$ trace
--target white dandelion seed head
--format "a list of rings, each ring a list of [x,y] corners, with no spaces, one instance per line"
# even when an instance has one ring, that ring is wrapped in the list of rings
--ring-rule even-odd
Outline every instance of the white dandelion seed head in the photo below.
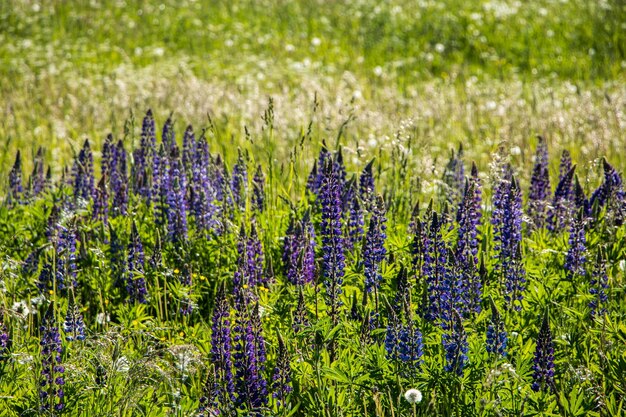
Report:
[[[404,396],[407,401],[412,404],[418,403],[421,402],[422,398],[422,392],[417,389],[410,389],[405,392]]]

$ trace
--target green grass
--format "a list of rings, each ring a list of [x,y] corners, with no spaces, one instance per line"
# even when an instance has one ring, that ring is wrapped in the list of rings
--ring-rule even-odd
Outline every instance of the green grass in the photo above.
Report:
[[[15,149],[46,144],[48,156],[64,163],[86,136],[99,145],[108,131],[122,137],[124,120],[130,113],[141,114],[151,106],[162,121],[172,111],[179,122],[206,126],[208,113],[222,132],[221,143],[233,137],[236,145],[244,144],[244,125],[254,132],[261,128],[261,116],[271,95],[276,107],[276,138],[288,144],[314,121],[312,135],[315,142],[334,137],[351,113],[355,118],[344,130],[346,145],[368,148],[369,137],[394,137],[403,121],[411,120],[420,139],[429,138],[430,155],[443,155],[456,141],[471,144],[478,160],[502,139],[525,150],[528,139],[539,133],[555,138],[553,143],[595,143],[585,155],[589,160],[618,149],[623,138],[621,107],[626,94],[623,85],[626,62],[626,11],[623,2],[545,1],[526,3],[510,1],[397,1],[381,3],[372,1],[269,1],[153,2],[107,0],[102,2],[49,2],[13,1],[0,4],[0,92],[3,102],[0,136],[3,144],[0,172],[8,172]],[[318,113],[313,114],[314,95],[319,101]],[[605,120],[608,125],[598,126],[597,120]]]

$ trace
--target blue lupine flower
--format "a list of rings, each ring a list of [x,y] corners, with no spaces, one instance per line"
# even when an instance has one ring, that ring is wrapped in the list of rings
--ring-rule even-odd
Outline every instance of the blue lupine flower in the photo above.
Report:
[[[235,404],[240,408],[249,411],[257,411],[268,403],[267,383],[263,376],[264,360],[264,344],[260,327],[255,325],[254,312],[249,312],[244,309],[238,309],[234,330],[234,339],[235,351],[234,356],[236,397]]]
[[[345,266],[344,243],[342,232],[342,207],[340,183],[331,161],[327,161],[323,169],[324,175],[318,196],[322,217],[320,228],[320,233],[322,240],[322,269],[326,291],[326,301],[333,323],[337,323],[340,303],[339,297],[342,292],[342,286]]]
[[[145,259],[143,247],[140,236],[134,221],[133,220],[130,239],[128,246],[128,258],[126,280],[126,288],[130,301],[145,304],[148,293],[144,276]]]
[[[6,356],[9,352],[11,342],[9,333],[5,323],[4,322],[4,315],[2,311],[0,311],[0,363],[6,359]]]
[[[492,216],[492,223],[494,227],[494,234],[495,248],[499,262],[496,267],[504,281],[505,291],[505,300],[517,309],[521,308],[519,304],[515,305],[516,301],[521,302],[525,285],[525,272],[522,260],[521,251],[522,213],[521,193],[516,181],[512,176],[510,180],[502,179],[499,188],[507,192],[498,194],[499,200],[494,200],[494,210]],[[507,184],[504,188],[501,183]]]
[[[188,236],[185,194],[186,196],[186,177],[181,164],[178,148],[174,145],[170,159],[169,182],[169,189],[167,193],[168,217],[168,237],[171,241],[179,243],[186,242]]]
[[[63,330],[66,335],[66,341],[71,342],[77,340],[82,342],[85,338],[85,327],[82,314],[80,310],[80,307],[76,301],[72,290],[68,293],[70,294],[68,304]]]
[[[308,316],[308,312],[302,291],[301,289],[298,294],[298,302],[295,311],[293,315],[292,326],[294,333],[298,333],[310,326],[310,322]]]
[[[150,173],[152,169],[151,162],[153,157],[156,152],[156,145],[155,122],[151,111],[149,108],[142,122],[142,128],[140,146],[133,151],[133,164],[131,169],[132,187],[134,192],[142,197],[148,202],[151,198],[151,178]]]
[[[45,175],[44,167],[43,148],[39,147],[35,156],[33,170],[31,175],[32,195],[34,197],[36,197],[46,190],[47,186]]]
[[[194,216],[197,230],[212,230],[216,225],[216,217],[218,209],[213,202],[216,198],[213,184],[210,178],[210,157],[206,138],[203,136],[198,139],[193,157],[192,170],[192,176],[190,210]]]
[[[245,210],[248,186],[248,179],[247,164],[243,157],[241,150],[239,150],[237,163],[233,167],[231,178],[231,189],[234,202],[240,209]]]
[[[282,338],[279,334],[278,339],[278,349],[276,363],[272,378],[272,395],[277,401],[279,406],[284,406],[287,395],[294,390],[291,383],[291,371],[289,353]]]
[[[16,156],[14,164],[9,174],[9,188],[8,203],[11,204],[20,202],[22,197],[23,192],[22,175],[22,169],[21,154],[18,149]]]
[[[265,209],[265,177],[263,173],[261,165],[259,164],[256,171],[252,181],[252,195],[251,199],[252,209],[262,213]]]
[[[289,281],[295,285],[304,285],[313,282],[315,275],[315,233],[311,220],[308,210],[303,216],[302,220],[297,221],[293,218],[284,241],[282,258],[286,276]]]
[[[221,407],[225,407],[227,402],[234,399],[235,391],[234,381],[232,371],[231,344],[230,313],[230,306],[226,298],[226,294],[224,288],[220,287],[216,296],[216,301],[212,317],[211,352],[211,362],[215,365],[216,381],[216,391],[218,403]]]
[[[429,230],[423,236],[423,241],[422,245],[423,249],[422,276],[424,277],[426,284],[427,301],[424,316],[427,320],[432,321],[443,319],[446,301],[449,297],[448,290],[445,285],[445,281],[447,272],[448,256],[448,249],[442,237],[441,228],[442,223],[441,218],[436,212],[432,212]]]
[[[361,201],[364,205],[367,210],[369,210],[372,203],[374,202],[376,194],[375,184],[373,174],[373,166],[374,160],[371,160],[365,167],[360,176],[359,181],[359,196]]]
[[[617,171],[603,158],[604,181],[594,192],[590,198],[589,203],[593,210],[593,214],[597,218],[601,209],[606,206],[608,214],[612,220],[615,220],[616,225],[621,225],[626,214],[626,209],[625,196],[621,177]]]
[[[606,252],[603,248],[599,248],[591,279],[589,292],[593,297],[589,304],[591,311],[591,316],[594,317],[598,315],[603,315],[607,313],[607,308],[606,308],[608,299],[607,292],[609,288],[607,271],[606,266]]]
[[[347,213],[346,235],[344,240],[345,246],[345,250],[349,252],[354,250],[363,238],[365,221],[364,216],[364,211],[358,195],[356,191],[356,182],[352,179],[346,186],[346,191],[343,198],[344,204],[343,203],[344,214]]]
[[[104,175],[100,180],[96,189],[94,201],[92,209],[92,219],[95,221],[102,221],[102,223],[106,225],[108,222],[109,200],[108,191],[106,185],[106,178]]]
[[[561,230],[567,227],[570,222],[572,214],[572,183],[576,166],[574,164],[570,169],[560,180],[555,191],[553,200],[548,212],[547,222],[548,228],[552,232]]]
[[[386,228],[385,207],[381,196],[378,196],[372,207],[372,215],[370,219],[369,228],[365,240],[363,251],[363,257],[365,280],[365,291],[370,292],[379,288],[382,280],[382,276],[380,272],[381,262],[385,259],[386,251],[384,245],[386,237]]]
[[[41,338],[41,353],[42,363],[41,378],[39,388],[40,410],[50,415],[57,415],[64,407],[64,394],[63,387],[65,383],[63,376],[65,369],[62,363],[62,344],[54,312],[54,304],[51,303],[44,317],[40,328]]]
[[[570,225],[569,248],[565,259],[565,263],[564,267],[571,279],[574,275],[583,276],[586,274],[585,267],[586,259],[585,255],[586,249],[586,243],[584,217],[583,212],[581,211],[574,218]]]
[[[119,140],[114,150],[113,155],[113,164],[111,174],[111,185],[113,196],[112,213],[113,217],[120,215],[125,216],[127,213],[129,199],[127,161],[127,155],[123,145],[123,141]]]
[[[477,230],[480,220],[480,206],[476,204],[480,202],[480,187],[476,194],[476,188],[481,186],[473,175],[467,182],[462,200],[457,213],[458,231],[458,236],[456,250],[455,252],[461,276],[461,293],[460,295],[463,302],[461,306],[462,313],[476,312],[480,312],[480,306],[482,294],[482,287],[477,267],[478,263],[478,247]]]
[[[554,383],[554,350],[552,338],[548,320],[548,313],[544,314],[540,331],[537,340],[533,369],[533,380],[532,389],[535,391],[546,391],[549,389],[554,392],[555,388]]]
[[[445,352],[446,352],[445,357],[446,361],[445,370],[448,372],[455,372],[457,375],[462,376],[464,367],[468,364],[468,357],[467,355],[469,348],[467,340],[467,335],[463,326],[459,313],[455,310],[452,310],[451,321],[448,331],[443,334],[442,341]]]
[[[465,171],[463,159],[463,148],[461,144],[457,153],[453,151],[451,153],[450,159],[444,171],[442,182],[445,186],[442,190],[445,200],[453,207],[458,206],[461,200],[464,191],[465,175]]]
[[[508,339],[504,324],[493,300],[491,300],[491,321],[487,328],[486,337],[486,349],[488,353],[504,356],[507,356],[507,343]]]
[[[532,228],[543,228],[546,218],[548,205],[548,198],[550,191],[549,164],[547,144],[543,137],[538,136],[539,141],[536,152],[534,165],[531,178],[530,191],[528,199],[528,214],[530,218]]]
[[[72,172],[74,195],[75,200],[81,199],[87,201],[93,196],[95,195],[95,183],[94,176],[93,155],[90,146],[89,141],[85,140],[84,144],[78,155],[75,159],[72,169]]]

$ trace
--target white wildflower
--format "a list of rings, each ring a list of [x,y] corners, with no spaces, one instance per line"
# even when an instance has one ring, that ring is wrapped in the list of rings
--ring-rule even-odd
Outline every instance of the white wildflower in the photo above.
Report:
[[[417,389],[410,389],[405,392],[404,396],[407,401],[412,404],[418,403],[421,402],[422,398],[422,392]]]

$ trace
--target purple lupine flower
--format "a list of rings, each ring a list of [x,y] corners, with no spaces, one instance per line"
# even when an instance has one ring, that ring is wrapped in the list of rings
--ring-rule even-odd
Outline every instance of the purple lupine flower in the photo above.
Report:
[[[188,125],[184,133],[183,139],[182,156],[182,165],[185,172],[187,176],[191,176],[192,170],[194,155],[196,147],[196,141],[195,136],[192,125]]]
[[[150,108],[143,119],[141,136],[139,148],[134,150],[133,155],[133,164],[131,169],[132,185],[133,191],[142,197],[147,201],[150,201],[151,195],[151,181],[150,172],[152,168],[151,163],[152,158],[156,150],[156,145],[155,122]]]
[[[227,173],[228,171],[219,153],[212,161],[210,172],[211,177],[213,186],[215,190],[215,198],[219,201],[224,203],[226,201],[226,197],[231,194],[228,190],[230,186],[227,177]]]
[[[565,228],[569,225],[572,213],[572,182],[574,174],[577,165],[573,165],[570,169],[560,180],[558,184],[550,207],[548,212],[547,221],[548,229],[553,232],[561,230]]]
[[[55,281],[56,289],[64,293],[69,286],[77,287],[76,274],[76,233],[72,226],[66,227],[59,224],[59,235],[56,242],[55,275]],[[71,282],[67,283],[67,278],[71,278]]]
[[[347,218],[345,242],[345,248],[347,252],[353,251],[361,241],[363,239],[365,219],[364,218],[364,211],[356,189],[356,182],[352,179],[346,186],[346,191],[343,200],[344,213],[347,213]]]
[[[465,171],[463,159],[463,148],[461,143],[458,152],[455,153],[452,149],[450,159],[444,171],[442,182],[444,186],[443,190],[444,200],[454,207],[458,206],[461,200],[464,188],[465,178]]]
[[[591,215],[591,208],[589,202],[581,185],[578,179],[578,177],[576,174],[574,184],[574,209],[578,211],[582,211],[584,218],[589,218]]]
[[[314,281],[315,275],[315,232],[310,218],[310,214],[307,210],[300,221],[292,220],[284,240],[282,259],[287,279],[294,285],[305,285]]]
[[[133,220],[130,239],[128,246],[128,256],[126,280],[126,288],[130,301],[145,304],[147,303],[146,297],[148,293],[144,276],[144,270],[145,264],[143,247],[140,236],[134,221]]]
[[[220,287],[217,294],[212,317],[211,352],[211,362],[215,365],[216,382],[217,386],[216,395],[219,405],[224,408],[228,402],[234,399],[235,391],[234,381],[232,371],[231,345],[230,312],[230,306],[226,298],[226,294],[224,288]]]
[[[561,155],[559,167],[559,183],[567,176],[573,165],[570,153],[568,150],[563,150]]]
[[[548,197],[550,193],[549,163],[547,143],[542,136],[538,136],[539,142],[536,151],[534,165],[531,178],[530,189],[528,200],[528,214],[530,218],[530,224],[532,228],[537,229],[544,227],[546,219],[548,204]]]
[[[423,312],[426,320],[434,321],[443,319],[445,312],[445,301],[449,296],[445,285],[445,281],[447,272],[448,252],[448,248],[443,240],[441,231],[442,225],[441,218],[436,212],[432,212],[429,216],[431,220],[428,232],[423,234],[423,251],[422,274],[425,280],[427,301]]]
[[[102,221],[102,223],[106,225],[108,222],[108,214],[109,208],[108,203],[109,199],[108,192],[106,184],[106,178],[104,175],[100,180],[96,189],[94,201],[92,209],[92,219],[95,221]]]
[[[333,159],[333,170],[335,171],[337,179],[343,189],[346,183],[347,173],[344,162],[343,157],[342,149],[341,148],[335,153],[335,157]]]
[[[616,225],[621,225],[626,214],[626,209],[625,196],[621,177],[617,171],[603,158],[604,181],[594,192],[590,198],[589,203],[593,210],[593,214],[597,218],[602,208],[607,206],[607,213],[611,216],[611,220],[615,220]]]
[[[376,194],[375,185],[373,174],[373,167],[374,159],[372,159],[366,166],[362,172],[359,179],[359,195],[360,199],[365,206],[368,211],[372,203],[374,202]]]
[[[18,149],[16,156],[14,164],[9,174],[9,187],[8,202],[9,204],[18,203],[21,201],[23,192],[22,175],[22,169],[21,154]]]
[[[272,396],[277,400],[279,407],[285,405],[285,401],[288,394],[293,391],[291,383],[291,374],[290,359],[288,351],[283,340],[279,334],[278,339],[278,349],[276,362],[272,378]]]
[[[107,182],[111,180],[111,173],[114,168],[114,163],[113,159],[115,150],[115,147],[113,143],[113,136],[110,132],[107,136],[103,145],[102,153],[101,168],[101,175],[107,178]]]
[[[22,273],[28,276],[33,275],[37,272],[39,268],[39,264],[40,256],[42,252],[42,248],[36,248],[31,251],[22,264]]]
[[[401,323],[399,319],[392,309],[389,314],[390,315],[388,324],[386,330],[384,344],[387,358],[393,361],[397,361],[399,358],[398,349],[399,351],[399,331]]]
[[[169,181],[169,189],[167,193],[168,217],[168,237],[171,241],[179,243],[187,241],[187,222],[185,196],[186,192],[186,180],[179,154],[178,149],[175,145],[173,146],[170,160]]]
[[[570,224],[569,239],[569,246],[565,261],[564,267],[567,272],[568,277],[572,278],[577,275],[582,276],[586,275],[585,267],[586,259],[585,255],[586,249],[585,223],[582,211],[580,211],[574,218]]]
[[[307,179],[306,190],[312,194],[316,196],[319,190],[318,176],[319,178],[318,169],[318,163],[317,158],[314,163],[310,173]]]
[[[57,415],[64,407],[64,394],[63,387],[65,383],[63,376],[65,369],[62,363],[62,344],[54,312],[54,304],[50,303],[40,328],[41,340],[40,342],[42,363],[41,378],[39,388],[40,410],[50,415]]]
[[[207,141],[203,134],[196,142],[196,146],[193,157],[190,210],[194,216],[197,229],[207,231],[213,229],[216,225],[217,208],[214,203],[215,197],[214,186],[210,179],[210,158]]]
[[[263,357],[264,345],[260,328],[255,325],[254,313],[241,308],[237,310],[234,332],[234,340],[235,350],[234,357],[236,397],[235,404],[242,409],[246,409],[251,412],[257,411],[268,403],[267,383],[262,374],[264,365]]]
[[[500,272],[505,288],[505,300],[511,304],[522,301],[525,281],[525,272],[522,261],[521,253],[522,223],[522,208],[521,193],[515,178],[511,177],[510,181],[502,179],[507,182],[507,192],[499,195],[500,200],[494,200],[494,210],[492,216],[492,223],[494,227],[494,238],[498,261],[496,268]],[[517,304],[516,309],[522,308]]]
[[[425,239],[426,222],[423,222],[419,215],[419,202],[415,204],[415,205],[412,211],[410,224],[409,225],[409,234],[411,237],[410,249],[411,255],[411,262],[414,273],[416,274],[421,271],[424,252],[423,244]],[[428,211],[432,213],[432,210]]]
[[[75,158],[73,167],[72,168],[74,193],[74,198],[88,201],[91,197],[95,195],[95,186],[94,173],[93,154],[90,147],[89,141],[85,140],[84,144],[77,158]]]
[[[344,242],[342,232],[342,205],[340,184],[331,161],[327,161],[323,169],[324,175],[318,196],[319,205],[321,209],[322,219],[320,225],[320,233],[322,240],[322,269],[326,291],[326,303],[329,309],[329,314],[334,324],[337,323],[340,304],[339,296],[342,292],[342,286],[345,266],[344,249]]]
[[[264,273],[264,265],[265,259],[262,245],[254,219],[251,224],[250,235],[246,234],[245,228],[242,224],[238,245],[239,259],[239,264],[242,269],[246,283],[252,287],[259,285],[264,285],[268,284],[268,280]]]
[[[296,334],[300,332],[306,328],[310,326],[310,322],[308,318],[308,312],[304,298],[302,290],[300,290],[298,294],[298,301],[293,317],[292,324],[292,328]]]
[[[171,115],[170,115],[164,124],[162,130],[162,139],[161,141],[166,153],[166,155],[170,155],[177,147],[176,143],[174,127],[173,122]]]
[[[547,311],[544,315],[540,331],[538,335],[535,353],[533,369],[533,380],[532,389],[535,391],[545,391],[549,389],[553,392],[555,391],[554,378],[554,350],[551,332],[549,325]]]
[[[231,189],[234,202],[240,209],[244,210],[246,205],[247,192],[248,188],[248,176],[247,165],[242,153],[239,149],[237,162],[233,167],[231,178]]]
[[[385,208],[382,196],[378,196],[372,206],[372,215],[370,219],[369,228],[365,240],[363,251],[363,258],[365,278],[365,283],[364,288],[366,292],[376,291],[380,286],[382,280],[382,276],[380,272],[380,266],[386,255],[386,250],[384,246],[386,235],[386,227]]]
[[[467,335],[462,323],[461,317],[457,311],[453,310],[450,318],[451,322],[447,332],[443,334],[442,341],[445,352],[446,364],[444,369],[448,372],[455,372],[458,376],[463,376],[463,368],[468,364],[468,357],[467,355],[469,348],[467,340]]]
[[[32,180],[32,194],[34,198],[38,196],[47,189],[46,183],[44,167],[43,148],[39,147],[34,160],[34,164],[33,171],[31,176]]]
[[[493,299],[490,299],[491,309],[491,321],[487,328],[486,335],[486,349],[488,353],[501,356],[507,356],[507,345],[508,337],[504,325],[504,323]]]
[[[397,309],[401,309],[400,311],[404,313],[404,317],[408,319],[411,317],[411,313],[412,309],[411,304],[411,286],[408,279],[408,273],[407,269],[402,265],[396,277],[396,287],[394,299],[394,305]]]
[[[153,176],[151,198],[153,205],[153,212],[155,220],[155,224],[158,226],[162,226],[167,224],[169,213],[169,202],[168,198],[170,193],[170,173],[168,165],[168,159],[165,153],[165,147],[162,143],[158,152],[159,153],[154,155],[153,162]]]
[[[402,324],[401,320],[391,311],[391,316],[390,321],[387,327],[385,339],[385,348],[387,352],[387,357],[391,360],[402,363],[407,369],[416,369],[421,365],[423,352],[423,342],[421,333],[414,324],[412,320],[407,320],[407,324]]]
[[[110,240],[109,255],[111,275],[112,276],[115,287],[123,287],[125,284],[125,279],[127,272],[127,258],[125,252],[125,247],[114,228],[110,225]]]
[[[220,406],[220,385],[218,377],[216,374],[214,367],[212,367],[207,374],[207,378],[203,387],[203,393],[199,400],[199,406],[196,411],[196,417],[215,417],[220,415],[222,410],[219,408],[225,408]]]
[[[67,311],[63,325],[63,330],[66,335],[65,339],[69,342],[72,342],[76,340],[81,341],[85,340],[85,327],[82,314],[79,306],[75,299],[73,291],[70,291]]]
[[[482,294],[482,287],[477,267],[478,263],[478,247],[477,230],[480,220],[480,206],[476,204],[480,202],[480,188],[477,195],[475,187],[479,186],[475,177],[471,177],[466,183],[464,195],[457,213],[458,231],[458,236],[456,250],[456,260],[459,264],[461,279],[461,298],[463,301],[461,308],[461,313],[479,313]]]
[[[53,267],[50,262],[44,262],[42,267],[39,273],[38,279],[36,284],[41,293],[46,293],[54,289],[54,280]]]
[[[251,199],[252,209],[260,212],[264,212],[266,204],[265,199],[265,177],[260,164],[259,164],[256,171],[252,181],[252,195]]]
[[[4,361],[9,353],[10,347],[11,342],[9,332],[5,323],[4,322],[4,315],[3,311],[0,311],[0,362]]]
[[[112,213],[113,217],[117,217],[119,215],[125,216],[127,213],[129,199],[128,190],[127,155],[123,145],[123,141],[119,140],[113,152],[113,164],[111,174],[111,185],[113,196]]]
[[[602,316],[607,313],[607,307],[606,309],[608,299],[607,292],[609,288],[606,264],[606,252],[602,247],[598,251],[590,282],[590,287],[589,292],[593,297],[589,304],[592,318],[598,315]]]

